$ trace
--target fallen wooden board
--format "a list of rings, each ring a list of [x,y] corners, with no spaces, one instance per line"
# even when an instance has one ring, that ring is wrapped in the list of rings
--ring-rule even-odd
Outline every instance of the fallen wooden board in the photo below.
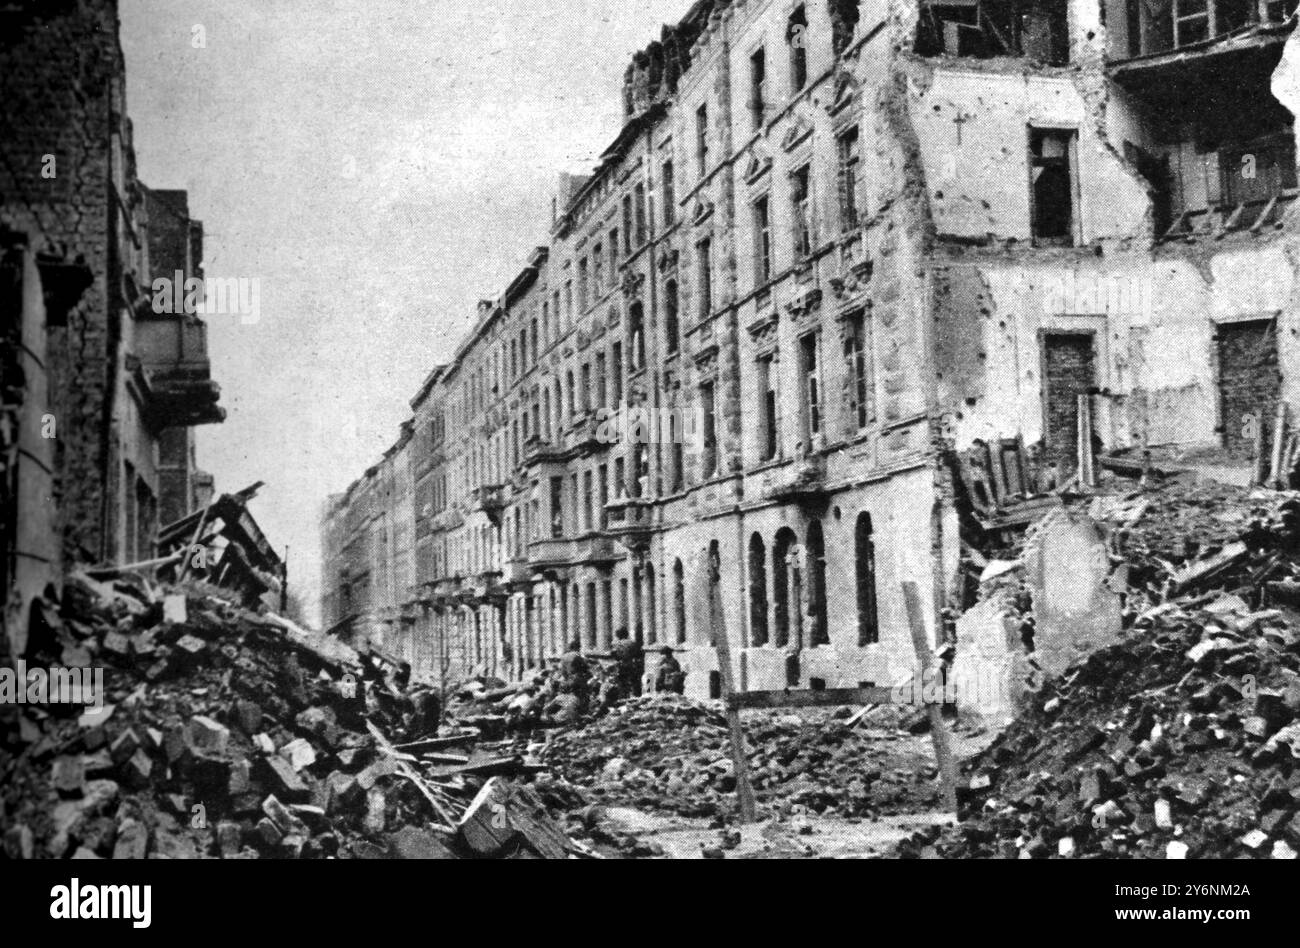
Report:
[[[527,787],[514,785],[501,777],[493,777],[484,784],[457,825],[457,830],[464,844],[479,856],[496,856],[521,839],[527,846],[543,858],[565,859],[573,843],[555,824],[534,791]]]
[[[415,785],[437,814],[444,820],[447,829],[455,829],[455,820],[443,804],[432,792],[421,775],[396,751],[386,737],[372,722],[366,719],[367,728],[379,745],[382,752],[393,758],[399,773]]]
[[[1239,541],[1226,545],[1217,555],[1189,564],[1172,577],[1171,595],[1177,595],[1209,580],[1247,556],[1248,548],[1244,542]]]
[[[426,752],[440,750],[444,748],[457,746],[479,740],[479,733],[430,738],[401,744],[392,745],[395,750],[415,754],[421,754]]]
[[[517,774],[527,771],[521,756],[510,756],[458,765],[433,765],[429,771],[431,775],[441,778],[465,775],[488,776],[500,776]]]

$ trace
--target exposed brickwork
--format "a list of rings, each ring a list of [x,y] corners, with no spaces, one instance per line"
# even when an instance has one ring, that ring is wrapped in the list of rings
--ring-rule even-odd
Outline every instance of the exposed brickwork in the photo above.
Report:
[[[1233,454],[1243,458],[1255,456],[1256,446],[1254,438],[1249,436],[1247,416],[1253,417],[1261,432],[1265,451],[1270,444],[1281,387],[1275,322],[1270,320],[1227,324],[1219,327],[1217,341],[1221,411],[1225,447]]]
[[[1062,480],[1077,468],[1078,422],[1079,414],[1077,397],[1095,387],[1093,340],[1091,336],[1053,334],[1044,338],[1045,394],[1045,407],[1047,423],[1046,455],[1049,463],[1055,463]]]

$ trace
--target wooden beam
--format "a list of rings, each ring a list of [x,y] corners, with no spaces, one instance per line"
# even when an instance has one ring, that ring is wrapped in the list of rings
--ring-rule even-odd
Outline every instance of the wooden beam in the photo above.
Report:
[[[1256,220],[1249,229],[1251,233],[1256,234],[1260,231],[1278,202],[1278,196],[1274,195],[1270,199]]]
[[[756,806],[745,753],[743,732],[738,707],[732,703],[736,696],[732,674],[728,636],[720,593],[721,567],[705,548],[702,552],[705,568],[699,572],[706,578],[710,625],[714,637],[721,689],[726,713],[741,823],[753,823],[756,819]]]

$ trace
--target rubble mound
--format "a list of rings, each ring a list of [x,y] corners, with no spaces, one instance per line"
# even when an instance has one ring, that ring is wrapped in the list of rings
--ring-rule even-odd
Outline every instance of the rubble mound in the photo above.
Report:
[[[195,584],[157,591],[148,583],[125,579],[103,584],[83,576],[68,580],[61,604],[39,602],[28,663],[103,668],[104,706],[98,713],[72,702],[6,706],[0,719],[0,823],[9,858],[423,858],[515,854],[530,847],[518,833],[485,834],[471,815],[475,805],[508,798],[510,788],[474,774],[428,774],[426,759],[394,750],[385,733],[401,734],[410,723],[399,693],[372,679],[367,702],[361,664],[349,647],[271,615],[252,612],[222,598],[220,590]],[[568,842],[540,815],[527,824],[546,855],[564,855]]]
[[[736,814],[735,779],[725,719],[718,702],[702,703],[672,694],[634,698],[581,727],[553,733],[538,756],[553,772],[587,791],[592,800],[682,816],[732,818]],[[753,711],[743,717],[751,779],[759,809],[801,809],[819,814],[860,817],[935,809],[937,805],[935,769],[923,750],[915,751],[906,731],[858,733],[828,712],[800,715]]]
[[[1143,496],[1141,518],[1122,539],[1123,552],[1148,589],[1164,599],[1136,614],[1118,643],[1100,649],[1045,684],[1022,714],[985,751],[967,762],[959,792],[959,825],[918,834],[900,846],[900,855],[931,857],[1137,857],[1156,858],[1295,857],[1300,846],[1300,615],[1290,608],[1298,572],[1296,496],[1213,485],[1172,484]]]

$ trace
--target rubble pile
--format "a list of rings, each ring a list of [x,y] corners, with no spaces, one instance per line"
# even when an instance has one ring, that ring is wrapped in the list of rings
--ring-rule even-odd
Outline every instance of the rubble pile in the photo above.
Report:
[[[300,629],[277,616],[252,612],[222,598],[221,590],[196,584],[160,590],[130,577],[101,583],[80,575],[67,581],[62,603],[38,602],[27,664],[104,668],[102,709],[66,702],[6,707],[0,721],[0,816],[5,854],[12,858],[342,858],[490,856],[564,856],[585,851],[558,831],[529,787],[512,787],[505,779],[519,761],[476,760],[477,753],[447,754],[449,746],[473,744],[473,733],[429,738],[395,748],[388,738],[436,734],[438,723],[414,719],[400,693],[373,676],[366,682],[357,654],[343,644]],[[484,816],[503,806],[511,813],[507,831]]]
[[[1173,858],[1296,857],[1300,841],[1300,614],[1290,608],[1287,593],[1298,571],[1299,503],[1294,495],[1206,485],[1169,484],[1140,498],[1120,547],[1135,577],[1144,577],[1151,597],[1116,644],[1100,649],[1045,684],[1026,710],[992,745],[965,765],[957,828],[920,833],[900,846],[901,855],[1018,858],[1101,856]]]
[[[725,719],[717,703],[705,704],[668,693],[632,699],[581,727],[551,733],[536,755],[553,773],[586,790],[593,801],[691,817],[733,817],[736,811],[735,780]],[[859,733],[831,714],[782,715],[774,712],[751,712],[743,717],[751,779],[759,809],[796,808],[819,814],[860,817],[933,809],[937,804],[934,765],[923,754],[902,751],[910,745],[906,731]]]

